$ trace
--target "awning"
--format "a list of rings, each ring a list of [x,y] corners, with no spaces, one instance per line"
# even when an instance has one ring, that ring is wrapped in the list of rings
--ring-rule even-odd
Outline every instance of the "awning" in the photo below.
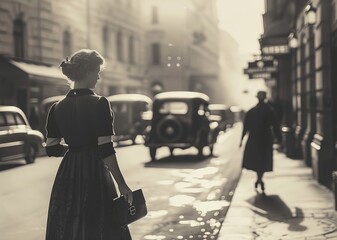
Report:
[[[2,71],[6,71],[6,75],[18,75],[23,76],[29,79],[44,82],[55,84],[55,81],[62,81],[65,85],[67,78],[63,74],[59,68],[53,65],[32,61],[13,58],[1,56],[0,67]]]

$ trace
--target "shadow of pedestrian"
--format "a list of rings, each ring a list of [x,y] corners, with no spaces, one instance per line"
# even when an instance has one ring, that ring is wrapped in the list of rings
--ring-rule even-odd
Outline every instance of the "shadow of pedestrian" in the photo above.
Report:
[[[300,224],[303,222],[304,218],[303,210],[296,207],[293,212],[286,204],[278,195],[273,195],[259,194],[247,200],[254,208],[251,210],[262,217],[267,219],[272,222],[281,222],[287,224],[289,224],[288,229],[290,231],[297,232],[301,232],[307,230],[307,227]]]

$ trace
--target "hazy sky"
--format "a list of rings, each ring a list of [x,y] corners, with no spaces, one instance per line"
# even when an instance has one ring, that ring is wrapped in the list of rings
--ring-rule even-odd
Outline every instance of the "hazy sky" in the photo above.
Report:
[[[240,48],[240,52],[245,55],[250,54],[259,53],[259,45],[258,40],[260,36],[263,32],[263,26],[262,15],[264,12],[264,0],[217,0],[218,5],[219,17],[219,23],[221,28],[225,30],[234,37],[239,44]]]
[[[226,104],[234,104],[243,107],[246,111],[257,103],[256,92],[260,90],[267,90],[264,79],[259,79],[249,80],[247,76],[243,74],[243,68],[246,68],[249,60],[252,60],[252,54],[260,54],[260,48],[258,40],[263,32],[263,24],[262,15],[264,12],[264,0],[217,0],[219,14],[219,27],[227,32],[238,42],[240,53],[239,61],[235,63],[238,67],[239,71],[231,71],[227,69],[222,69],[220,76],[224,85],[224,93],[227,97],[228,101]]]

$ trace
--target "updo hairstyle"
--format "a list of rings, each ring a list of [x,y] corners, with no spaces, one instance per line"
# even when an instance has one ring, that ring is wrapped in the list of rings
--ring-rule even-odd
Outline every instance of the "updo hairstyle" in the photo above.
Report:
[[[105,62],[104,58],[95,50],[85,49],[81,49],[73,54],[70,58],[70,61],[67,56],[66,59],[59,65],[62,69],[63,74],[68,77],[71,81],[81,81],[86,75],[92,71],[98,66],[100,66],[101,71],[102,70],[104,66]]]

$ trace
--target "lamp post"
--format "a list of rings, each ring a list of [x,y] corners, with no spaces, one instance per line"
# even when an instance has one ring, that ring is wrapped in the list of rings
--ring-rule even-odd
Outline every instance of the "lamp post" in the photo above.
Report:
[[[288,44],[290,48],[294,49],[298,47],[298,40],[295,33],[293,32],[291,32],[288,37]]]
[[[304,10],[305,14],[305,24],[308,25],[314,25],[316,23],[317,17],[317,9],[313,6],[311,1],[310,0],[307,4],[307,5]]]

